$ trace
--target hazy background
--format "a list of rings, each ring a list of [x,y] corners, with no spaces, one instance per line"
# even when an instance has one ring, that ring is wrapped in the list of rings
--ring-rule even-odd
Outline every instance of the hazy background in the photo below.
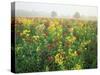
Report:
[[[15,5],[16,9],[15,7],[16,11],[16,16],[26,16],[30,17],[35,16],[44,16],[51,17],[52,13],[52,12],[56,12],[55,13],[57,17],[67,17],[67,18],[71,17],[72,18],[75,14],[77,11],[79,13],[80,17],[89,17],[96,18],[97,16],[97,7],[91,6],[82,6],[72,5],[60,4],[56,4],[42,3],[38,3],[34,2],[36,3],[29,2],[25,3],[27,2],[17,2],[15,3],[16,7]]]

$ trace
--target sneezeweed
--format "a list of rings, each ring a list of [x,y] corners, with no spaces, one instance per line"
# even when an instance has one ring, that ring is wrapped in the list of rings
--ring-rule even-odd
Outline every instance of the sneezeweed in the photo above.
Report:
[[[80,48],[83,48],[91,42],[91,40],[87,40],[85,41],[83,40],[80,45]]]
[[[22,33],[19,34],[22,36],[28,37],[30,32],[30,30],[29,29],[25,29],[25,31],[24,29]]]
[[[68,35],[70,36],[65,37],[65,41],[64,45],[67,47],[71,47],[74,42],[76,41],[76,37],[72,35]]]
[[[45,30],[45,25],[44,24],[41,24],[37,25],[35,29],[36,29],[37,34],[43,33],[44,28]]]
[[[74,36],[67,36],[66,39],[68,42],[73,43],[76,39],[76,37]]]
[[[38,41],[39,40],[39,36],[34,36],[36,35],[32,36],[33,40]]]
[[[54,19],[53,21],[55,25],[59,25],[59,19],[55,18]]]
[[[18,63],[19,66],[17,66],[18,68],[18,72],[23,71],[23,69],[26,71],[26,70],[37,71],[41,71],[58,70],[64,70],[69,69],[67,70],[73,69],[71,70],[79,69],[83,69],[84,67],[82,64],[85,62],[85,67],[87,67],[96,66],[93,64],[97,62],[92,61],[92,56],[96,61],[96,56],[95,58],[96,52],[96,35],[95,33],[96,31],[90,22],[80,21],[63,19],[49,18],[43,18],[45,17],[39,18],[40,17],[32,18],[27,18],[23,17],[25,18],[19,18],[20,22],[16,22],[16,26],[18,26],[19,23],[22,27],[21,29],[17,27],[16,30],[16,35],[18,35],[21,37],[17,37],[16,41],[19,41],[21,42],[16,44],[16,54],[20,55],[20,51],[22,53],[21,57],[17,57],[17,61],[20,62],[21,60],[25,60],[25,62]],[[22,65],[24,64],[25,68],[24,69]],[[91,54],[87,54],[87,52],[89,53]],[[91,52],[94,51],[93,53]],[[66,67],[67,64],[67,69]],[[20,40],[24,40],[22,41]],[[21,47],[22,46],[24,47]],[[92,63],[89,63],[90,62]]]
[[[30,19],[26,18],[28,19],[24,18],[20,20],[23,24],[24,25],[31,26],[29,25],[33,24],[33,20],[31,19]]]
[[[71,69],[75,70],[79,70],[83,68],[82,67],[81,64],[75,64],[75,66]]]
[[[52,21],[49,27],[48,26],[48,30],[51,34],[52,33],[56,31],[56,29],[55,25]]]
[[[51,62],[54,60],[53,56],[48,56],[48,61]]]
[[[30,30],[28,29],[24,29],[21,33],[20,31],[20,36],[25,43],[26,39],[28,42],[30,34]]]
[[[62,52],[60,52],[56,54],[55,57],[55,63],[58,63],[56,64],[62,65],[64,62],[64,57],[65,59],[64,54],[66,53]]]
[[[74,57],[78,55],[76,50],[69,49],[68,53],[70,57]]]

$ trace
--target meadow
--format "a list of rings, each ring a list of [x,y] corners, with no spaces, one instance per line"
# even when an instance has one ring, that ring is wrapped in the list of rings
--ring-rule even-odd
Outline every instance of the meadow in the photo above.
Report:
[[[97,21],[87,20],[76,19],[58,18],[39,17],[16,17],[15,20],[15,37],[16,35],[15,44],[15,54],[16,58],[15,60],[16,72],[37,72],[50,71],[69,70],[75,70],[86,69],[97,68]]]

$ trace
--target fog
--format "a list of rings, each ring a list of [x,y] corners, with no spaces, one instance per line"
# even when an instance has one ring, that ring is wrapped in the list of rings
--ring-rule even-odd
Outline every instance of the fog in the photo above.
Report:
[[[56,15],[60,17],[63,16],[72,16],[76,13],[74,12],[79,12],[81,16],[93,16],[97,17],[97,7],[93,6],[80,6],[74,5],[60,4],[56,4],[52,3],[54,4],[48,3],[38,3],[34,2],[36,3],[28,2],[17,2],[15,3],[16,7],[15,5],[16,9],[15,7],[16,11],[16,16],[19,15],[27,15],[24,13],[28,13],[31,17],[31,15],[33,16],[37,15],[36,16],[38,15],[41,16],[50,16],[51,12],[54,11],[58,14]]]

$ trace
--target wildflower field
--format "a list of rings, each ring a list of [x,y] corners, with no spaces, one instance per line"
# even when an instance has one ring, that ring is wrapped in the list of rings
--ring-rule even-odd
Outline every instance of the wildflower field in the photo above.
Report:
[[[97,21],[87,20],[74,19],[58,18],[39,17],[16,17],[15,20],[15,37],[16,35],[15,44],[15,55],[16,59],[15,60],[16,72],[37,72],[50,71],[69,70],[75,70],[84,69],[97,68]]]

